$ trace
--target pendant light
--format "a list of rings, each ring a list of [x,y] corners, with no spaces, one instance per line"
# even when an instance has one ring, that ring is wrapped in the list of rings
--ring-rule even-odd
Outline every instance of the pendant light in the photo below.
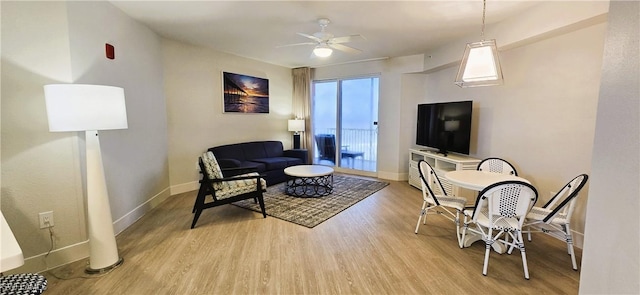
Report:
[[[503,84],[503,76],[497,51],[497,47],[495,39],[489,40],[484,40],[485,17],[486,11],[486,0],[483,0],[483,9],[482,24],[481,41],[467,44],[465,50],[456,78],[455,84],[463,88],[470,87],[499,85]]]

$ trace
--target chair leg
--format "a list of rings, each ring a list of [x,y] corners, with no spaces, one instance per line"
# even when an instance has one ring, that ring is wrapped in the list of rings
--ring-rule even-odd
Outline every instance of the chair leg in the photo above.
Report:
[[[487,275],[489,258],[490,253],[491,249],[492,241],[485,241],[486,247],[484,260],[483,269],[483,275],[485,276]]]
[[[456,235],[458,242],[459,245],[461,245],[460,226],[460,211],[458,210],[456,210],[455,223],[456,231]]]
[[[197,195],[196,200],[194,204],[193,211],[192,213],[195,213],[194,218],[191,225],[191,229],[192,229],[196,226],[195,225],[203,210],[204,205],[204,201],[206,196],[204,185],[201,185]]]
[[[419,227],[422,220],[424,218],[426,224],[426,210],[425,208],[427,203],[424,201],[420,212],[419,217],[415,230],[415,234],[419,233],[418,232]]]
[[[264,202],[263,196],[261,193],[257,198],[261,209],[262,215],[263,213],[263,218],[266,218],[266,214]]]
[[[570,229],[569,224],[566,224],[562,226],[565,234],[565,238],[567,245],[568,249],[568,253],[571,257],[572,263],[572,268],[577,271],[578,269],[573,246],[572,235]]]
[[[527,262],[526,257],[525,249],[523,241],[522,232],[520,231],[518,231],[517,240],[516,242],[518,243],[521,253],[522,257],[524,273],[525,278],[528,280],[529,280],[529,275]]]
[[[202,198],[204,199],[205,194],[205,190],[204,185],[201,184],[198,192],[197,197],[194,203],[193,210],[192,208],[192,213],[194,213],[196,212],[196,208],[201,197]]]
[[[464,248],[464,243],[467,229],[469,224],[467,219],[468,217],[466,214],[464,217],[462,232],[459,241],[459,246],[461,249]]]
[[[199,218],[201,213],[202,213],[202,209],[198,208],[195,213],[194,218],[191,225],[191,229],[193,229],[194,228],[196,223]]]

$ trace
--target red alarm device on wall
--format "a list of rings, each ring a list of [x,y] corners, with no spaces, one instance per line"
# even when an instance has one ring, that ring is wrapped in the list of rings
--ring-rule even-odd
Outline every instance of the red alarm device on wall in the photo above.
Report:
[[[115,50],[113,45],[106,43],[105,46],[106,57],[109,59],[114,59],[115,57]]]

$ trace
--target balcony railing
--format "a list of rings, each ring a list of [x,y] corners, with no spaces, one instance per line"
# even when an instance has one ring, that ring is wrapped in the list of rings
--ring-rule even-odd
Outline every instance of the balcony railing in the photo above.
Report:
[[[346,149],[350,151],[360,151],[364,152],[363,160],[368,161],[376,161],[377,157],[377,145],[378,133],[377,129],[341,129],[341,139],[340,143],[343,149]],[[326,129],[315,129],[314,134],[336,134],[336,128],[328,128]],[[317,145],[315,145],[315,155],[318,155]],[[338,141],[337,137],[335,141]]]

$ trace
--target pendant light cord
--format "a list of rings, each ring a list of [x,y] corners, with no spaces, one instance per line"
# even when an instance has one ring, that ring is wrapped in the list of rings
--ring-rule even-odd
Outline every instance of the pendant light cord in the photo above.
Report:
[[[484,41],[484,35],[485,23],[486,5],[486,0],[483,0],[483,8],[482,23],[481,40]]]

